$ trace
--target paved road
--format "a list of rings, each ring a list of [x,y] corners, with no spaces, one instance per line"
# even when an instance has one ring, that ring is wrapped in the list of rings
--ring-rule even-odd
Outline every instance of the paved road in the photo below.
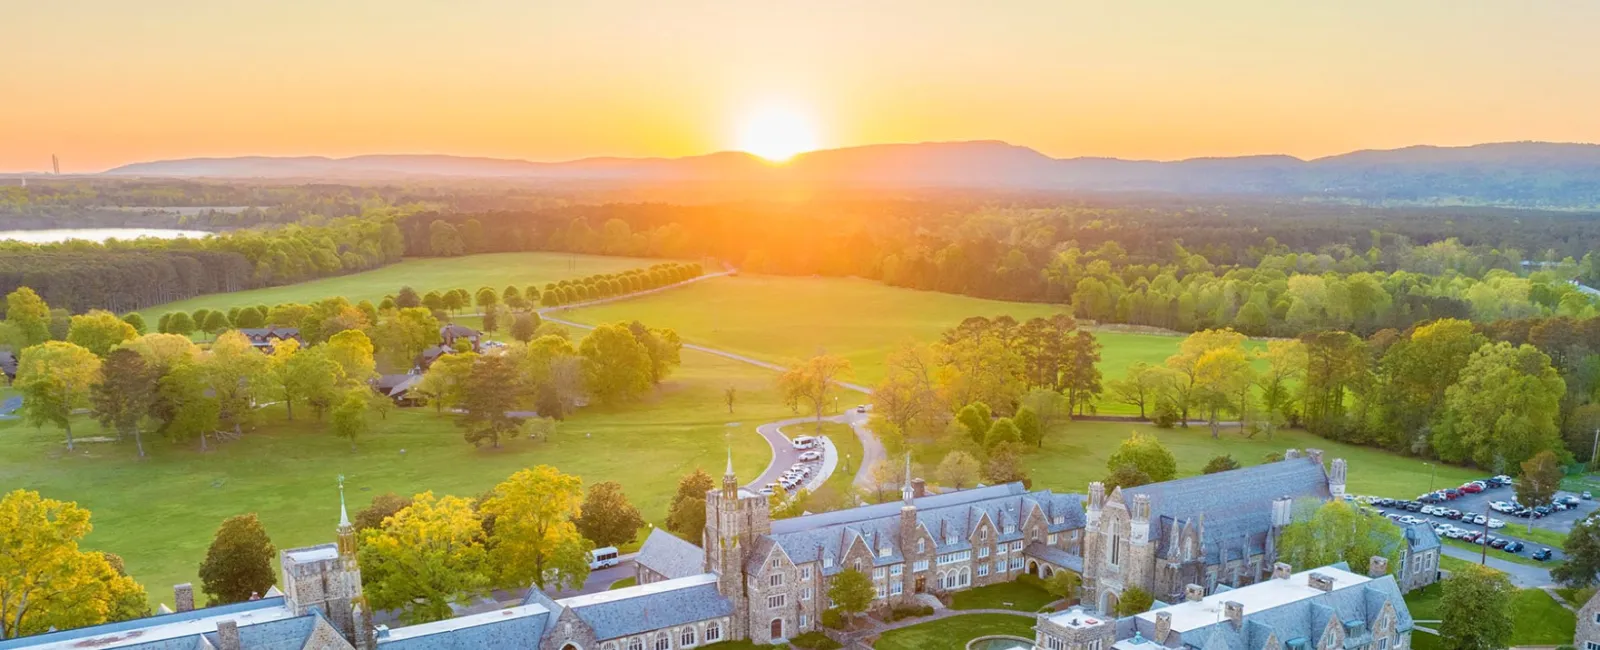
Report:
[[[8,419],[17,417],[16,411],[21,408],[23,401],[22,397],[18,396],[11,396],[0,402],[0,419]]]
[[[1490,567],[1505,572],[1513,584],[1520,588],[1535,588],[1554,584],[1549,571],[1543,568],[1520,564],[1497,558],[1491,552],[1486,564]],[[1480,552],[1449,545],[1442,546],[1445,555],[1475,563],[1480,561]]]

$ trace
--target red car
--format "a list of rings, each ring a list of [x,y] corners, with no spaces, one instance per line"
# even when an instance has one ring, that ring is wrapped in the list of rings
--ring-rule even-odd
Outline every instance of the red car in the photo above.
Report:
[[[1481,493],[1483,488],[1475,484],[1469,483],[1461,486],[1458,490],[1464,493]]]

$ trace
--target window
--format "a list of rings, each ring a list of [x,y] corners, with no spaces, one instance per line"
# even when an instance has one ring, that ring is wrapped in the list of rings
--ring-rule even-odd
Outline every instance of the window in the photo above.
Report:
[[[1007,523],[1004,527],[1004,532],[1007,534],[1014,534],[1016,531],[1016,525],[1013,523]]]
[[[1600,643],[1592,642],[1586,642],[1586,650],[1600,650]]]
[[[944,540],[945,545],[952,545],[956,543],[956,539],[953,533],[947,533]]]
[[[914,563],[914,571],[925,571],[929,568],[929,564],[927,560],[919,560]]]
[[[890,576],[896,578],[900,577],[903,572],[903,564],[897,564],[890,567]]]
[[[1120,557],[1120,536],[1114,534],[1111,539],[1109,554],[1109,564],[1113,566],[1118,566]]]
[[[853,561],[852,566],[854,570],[860,572],[862,569],[862,561],[858,558]]]
[[[801,568],[800,576],[802,580],[808,581],[812,579],[812,571],[809,565]]]
[[[1378,640],[1377,649],[1380,650],[1389,650],[1389,638],[1382,638]]]
[[[896,582],[891,584],[890,593],[897,596],[903,593],[903,586],[901,582]]]
[[[1011,552],[1019,552],[1022,548],[1022,540],[1019,540],[1011,542]]]
[[[919,554],[925,552],[925,539],[919,538],[917,542],[917,551]]]
[[[884,598],[887,592],[885,586],[880,584],[876,588],[876,597],[880,599]]]
[[[1046,645],[1049,650],[1066,650],[1066,645],[1064,641],[1056,637],[1048,636]]]
[[[808,627],[809,621],[808,614],[802,613],[799,618],[799,625],[802,630]]]
[[[989,573],[989,568],[990,568],[988,564],[979,564],[977,573],[978,577],[986,577]]]
[[[878,567],[873,570],[873,575],[872,577],[876,580],[882,580],[885,576],[885,569],[882,567]]]
[[[784,581],[784,577],[782,573],[774,573],[769,576],[769,586],[775,587],[782,586]]]
[[[1058,535],[1054,533],[1050,533],[1047,538],[1047,543],[1052,546],[1057,545]]]
[[[628,646],[628,650],[643,650],[644,646],[643,640],[640,638],[629,639]]]
[[[801,596],[801,601],[810,601],[813,596],[813,591],[811,587],[807,587],[802,589]]]
[[[1101,640],[1097,639],[1092,641],[1087,644],[1087,650],[1101,650]]]
[[[664,634],[657,637],[654,644],[654,650],[671,650],[671,646],[670,637]]]
[[[1019,557],[1013,557],[1010,562],[1010,567],[1012,571],[1020,570],[1023,565],[1023,558]]]
[[[1064,515],[1057,514],[1053,519],[1054,524],[1064,524]]]
[[[832,567],[833,562],[831,556],[825,556],[823,559],[823,567],[828,568]]]
[[[891,547],[885,546],[880,548],[878,553],[878,557],[882,558],[889,557],[891,553]]]
[[[987,528],[980,528],[978,531],[977,539],[981,542],[987,541]]]
[[[767,606],[770,608],[779,608],[784,606],[786,598],[785,599],[785,594],[778,594],[774,595],[769,595],[767,599]]]
[[[713,621],[706,629],[704,637],[706,641],[711,642],[721,639],[720,624]]]
[[[983,558],[987,558],[990,554],[990,550],[987,546],[979,548],[978,557]]]
[[[686,647],[694,645],[696,642],[696,633],[695,629],[691,627],[683,630],[680,635],[680,646]]]

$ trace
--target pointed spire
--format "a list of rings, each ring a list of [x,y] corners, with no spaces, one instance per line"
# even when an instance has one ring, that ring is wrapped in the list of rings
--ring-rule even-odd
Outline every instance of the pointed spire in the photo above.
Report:
[[[731,457],[731,445],[727,449],[727,461],[725,471],[725,476],[733,476],[734,472]]]
[[[338,481],[341,513],[340,524],[341,529],[351,526],[345,502],[344,485],[344,476],[339,474]]]
[[[914,495],[912,482],[911,457],[909,451],[905,454],[905,476],[902,485],[902,496],[903,502],[909,505],[912,504]]]

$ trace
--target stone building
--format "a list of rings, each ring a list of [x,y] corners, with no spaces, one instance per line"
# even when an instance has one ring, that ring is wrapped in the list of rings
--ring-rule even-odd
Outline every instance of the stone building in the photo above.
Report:
[[[1575,635],[1573,646],[1579,650],[1600,650],[1600,591],[1597,591],[1581,608],[1577,614]]]
[[[1401,527],[1405,546],[1400,551],[1399,565],[1395,572],[1395,578],[1404,593],[1433,584],[1440,579],[1439,557],[1442,552],[1442,542],[1429,524],[1414,524]]]
[[[1380,556],[1368,566],[1368,575],[1353,574],[1343,563],[1294,574],[1288,565],[1278,564],[1268,579],[1235,589],[1224,585],[1208,597],[1201,585],[1187,585],[1184,600],[1129,617],[1111,619],[1077,608],[1064,612],[1038,615],[1034,643],[1035,650],[1289,649],[1308,650],[1402,650],[1409,647],[1413,622],[1399,587]]]
[[[701,574],[705,568],[705,553],[701,548],[660,529],[652,529],[635,560],[635,576],[637,584],[646,584]]]
[[[1238,588],[1262,580],[1277,560],[1275,541],[1297,512],[1311,512],[1311,507],[1344,495],[1345,461],[1335,458],[1325,470],[1320,450],[1289,450],[1281,461],[1246,468],[1112,491],[1108,496],[1102,483],[1091,483],[1083,548],[1084,574],[1084,601],[1102,612],[1113,612],[1125,589],[1137,587],[1168,603],[1183,597],[1185,585],[1198,584],[1211,594],[1220,584]]]

